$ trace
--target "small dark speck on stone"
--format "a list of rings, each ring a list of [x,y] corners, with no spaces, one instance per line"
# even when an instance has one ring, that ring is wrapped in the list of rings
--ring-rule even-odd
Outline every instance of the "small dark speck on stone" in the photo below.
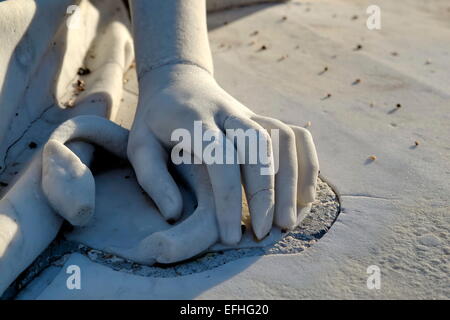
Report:
[[[15,113],[15,116],[18,116],[19,114],[20,113]]]
[[[90,69],[88,68],[80,67],[78,70],[77,74],[80,75],[87,75],[91,73]]]
[[[394,108],[388,112],[388,114],[392,114],[394,113],[401,108],[402,108],[402,105],[399,103],[397,103],[395,107],[396,108]]]
[[[327,93],[327,95],[321,99],[323,100],[331,98],[332,94],[331,96],[331,93]]]
[[[128,179],[131,177],[128,175],[123,178]]]
[[[262,51],[267,49],[268,48],[264,45],[262,45],[260,49]]]
[[[31,149],[35,149],[37,146],[38,145],[34,142],[30,142],[28,145],[29,148]]]
[[[325,66],[322,71],[319,72],[318,75],[322,75],[323,74],[329,70],[328,66]]]
[[[358,44],[354,49],[354,51],[357,51],[362,49],[362,45],[360,44]]]

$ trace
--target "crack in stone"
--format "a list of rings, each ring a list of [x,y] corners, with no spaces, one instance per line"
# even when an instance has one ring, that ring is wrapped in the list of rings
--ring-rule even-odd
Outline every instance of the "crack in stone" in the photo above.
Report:
[[[36,119],[32,120],[29,124],[20,135],[17,139],[16,139],[7,147],[3,161],[4,165],[4,169],[0,170],[0,175],[4,173],[7,170],[8,166],[7,161],[10,150],[19,142],[21,141],[21,140],[28,132],[37,121],[41,120],[45,113],[51,109],[55,104],[53,102],[51,105],[45,108],[44,109],[39,115]]]
[[[273,189],[275,188],[264,188],[262,189],[261,189],[255,192],[251,195],[249,199],[247,199],[248,203],[249,205],[251,201],[258,193],[265,191],[275,190]]]

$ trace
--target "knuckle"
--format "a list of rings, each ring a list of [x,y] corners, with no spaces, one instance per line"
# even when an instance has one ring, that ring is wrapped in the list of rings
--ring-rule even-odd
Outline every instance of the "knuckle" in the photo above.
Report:
[[[133,140],[129,140],[127,147],[127,156],[130,162],[133,163],[135,156],[135,151],[137,148],[137,143]]]
[[[263,128],[257,128],[259,134],[261,139],[264,141],[268,142],[266,143],[271,143],[271,137],[268,131]]]
[[[281,126],[280,129],[280,137],[284,140],[289,144],[294,144],[295,142],[295,135],[292,129],[286,125],[283,124],[282,128]]]

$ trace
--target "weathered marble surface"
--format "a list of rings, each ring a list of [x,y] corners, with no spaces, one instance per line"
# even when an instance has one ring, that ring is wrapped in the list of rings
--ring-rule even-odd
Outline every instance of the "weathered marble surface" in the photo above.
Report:
[[[121,2],[113,8],[105,0],[95,0],[95,7],[92,2],[84,1],[78,6],[81,19],[79,27],[69,28],[66,13],[68,1],[37,1],[0,2],[0,15],[5,18],[0,23],[0,27],[5,45],[0,48],[0,56],[3,60],[0,81],[0,169],[0,207],[2,222],[0,226],[0,271],[0,293],[4,290],[12,280],[44,250],[57,233],[63,220],[52,210],[41,187],[41,149],[52,131],[65,120],[81,114],[115,117],[121,99],[123,82],[122,75],[129,66],[133,57],[127,14]],[[87,159],[92,152],[91,148],[81,143],[72,144],[81,158]],[[77,73],[81,66],[92,69],[89,79],[79,79]],[[68,194],[70,190],[58,190]],[[95,59],[99,55],[103,59]]]
[[[1,204],[2,219],[6,221],[0,225],[2,234],[0,269],[6,270],[0,278],[0,293],[49,243],[62,223],[61,216],[79,229],[77,241],[88,244],[93,239],[102,239],[104,243],[93,246],[109,252],[114,252],[140,263],[150,264],[155,261],[169,263],[189,258],[207,249],[216,242],[219,234],[215,224],[214,212],[206,175],[188,174],[201,177],[190,184],[204,188],[194,188],[199,199],[198,209],[181,223],[165,231],[157,229],[162,226],[145,220],[138,222],[139,226],[151,224],[152,232],[145,228],[147,238],[136,248],[127,249],[128,241],[136,231],[131,228],[122,230],[125,236],[116,238],[117,246],[107,242],[109,235],[101,230],[108,226],[115,228],[125,224],[107,216],[111,206],[107,200],[99,210],[107,215],[98,225],[89,223],[95,208],[95,182],[87,165],[89,161],[79,161],[77,156],[86,160],[90,158],[91,148],[74,153],[63,145],[71,139],[83,139],[97,144],[123,158],[128,132],[98,117],[78,117],[65,122],[49,137],[50,131],[65,119],[84,113],[102,115],[114,120],[117,113],[118,101],[122,95],[122,76],[124,68],[130,65],[132,57],[128,23],[121,1],[112,9],[105,0],[82,1],[76,9],[79,14],[64,18],[67,3],[59,3],[40,0],[3,3],[0,9],[9,18],[13,31],[5,30],[4,34],[9,45],[0,51],[2,57],[11,58],[3,80],[0,99],[8,103],[0,109],[4,116],[0,141],[1,150],[5,150],[1,169],[6,179],[1,185],[13,185],[12,192],[7,188]],[[260,238],[270,230],[270,225],[258,223],[258,219],[252,219],[251,223],[255,234]],[[22,165],[30,161],[29,149],[38,149],[34,159],[24,175],[19,174]],[[21,64],[23,75],[16,87],[10,85],[19,78],[14,76],[17,66],[17,61]],[[299,149],[308,150],[301,141],[311,139],[298,128]],[[50,11],[58,18],[46,25],[44,12]],[[299,201],[313,199],[309,192],[300,192]],[[44,100],[48,102],[41,114],[36,114],[36,104],[42,105]],[[249,231],[243,245],[254,245]],[[28,207],[24,207],[21,202],[22,195],[29,198]],[[312,184],[316,183],[317,165],[312,175]],[[7,123],[12,111],[16,111],[14,121]],[[25,33],[19,38],[13,33],[18,29]],[[139,209],[144,211],[147,200],[141,202]],[[258,206],[257,197],[249,204],[252,212],[252,204]],[[302,213],[309,211],[310,206],[305,203]],[[125,223],[135,217],[122,216]],[[46,30],[39,34],[35,32],[45,25]],[[135,187],[132,191],[139,194],[140,190],[134,181]],[[133,152],[128,151],[129,160],[133,162]],[[308,163],[302,163],[301,167],[307,171]],[[232,1],[220,2],[228,7]],[[26,138],[34,139],[28,144],[24,143]],[[77,27],[73,25],[74,19],[79,19]],[[280,232],[272,232],[271,238],[275,237]],[[241,229],[239,215],[237,231]],[[70,146],[78,150],[78,143]],[[37,209],[29,212],[30,205]],[[45,91],[38,90],[42,86],[46,86]],[[42,155],[39,147],[44,144]],[[39,225],[34,224],[36,219],[40,220]],[[120,194],[123,189],[113,192]],[[106,179],[118,179],[114,176]],[[42,165],[42,176],[39,169]],[[157,215],[154,209],[152,215]]]
[[[65,268],[58,270],[50,269],[45,275],[45,289],[41,288],[39,298],[57,299],[66,298],[247,298],[449,298],[450,210],[449,194],[450,158],[448,124],[450,51],[447,2],[436,0],[421,4],[411,0],[399,2],[379,1],[382,12],[382,31],[369,31],[365,26],[365,10],[371,1],[352,1],[340,2],[325,0],[306,3],[298,1],[276,6],[265,5],[245,8],[214,14],[209,17],[210,37],[218,80],[227,90],[255,111],[302,126],[309,120],[317,144],[322,173],[334,183],[342,195],[343,212],[328,234],[314,246],[300,254],[240,259],[211,270],[196,274],[169,278],[146,278],[110,270],[79,255],[72,255],[64,265],[79,264],[84,272],[86,283],[82,290],[67,290]],[[130,71],[122,108],[117,117],[118,123],[127,124],[130,120],[124,111],[136,104],[137,88]],[[366,268],[371,265],[378,265],[382,271],[381,290],[369,290],[366,286]],[[370,155],[377,155],[376,161],[366,161]],[[358,85],[351,85],[358,78],[362,80]],[[319,75],[326,65],[329,71]],[[256,30],[260,31],[257,36],[249,36]],[[353,50],[359,44],[363,45],[361,50]],[[263,44],[268,50],[259,51]],[[323,99],[330,92],[332,97]]]

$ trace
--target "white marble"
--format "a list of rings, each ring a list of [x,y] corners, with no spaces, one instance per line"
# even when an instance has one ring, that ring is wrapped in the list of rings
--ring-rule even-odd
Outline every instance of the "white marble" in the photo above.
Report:
[[[448,260],[449,250],[449,167],[448,104],[450,81],[448,77],[450,48],[446,40],[450,35],[445,23],[446,1],[434,0],[423,7],[414,1],[395,2],[379,1],[383,18],[382,31],[369,31],[365,26],[365,10],[371,1],[348,1],[344,3],[325,0],[308,4],[298,1],[276,6],[255,6],[209,15],[209,24],[216,27],[209,34],[215,65],[215,76],[223,87],[254,111],[300,126],[310,121],[321,165],[321,172],[333,182],[342,195],[343,211],[329,232],[313,247],[300,254],[241,259],[212,270],[187,276],[168,278],[142,277],[114,271],[76,254],[72,255],[56,276],[27,297],[47,299],[116,298],[131,299],[172,298],[243,298],[304,298],[446,298],[450,297]],[[82,290],[67,290],[65,267],[75,263],[82,268]],[[367,269],[372,264],[381,268],[381,290],[370,290],[366,287]],[[375,161],[367,161],[370,154],[377,157]],[[353,50],[360,42],[362,50]],[[359,84],[351,85],[358,78],[362,80]],[[259,51],[264,44],[268,49]],[[258,35],[250,36],[257,29]],[[321,73],[327,65],[328,71]]]
[[[71,29],[66,27],[65,13],[68,3],[63,1],[34,1],[0,2],[1,15],[9,18],[1,23],[2,36],[8,44],[0,48],[0,56],[9,62],[7,70],[2,70],[0,98],[1,103],[0,144],[0,168],[2,182],[9,184],[0,191],[1,210],[0,241],[1,252],[0,259],[0,293],[51,243],[63,221],[54,211],[42,189],[42,171],[47,172],[49,162],[42,163],[42,145],[46,143],[52,131],[65,120],[81,114],[107,116],[116,113],[122,92],[122,75],[131,63],[133,52],[126,54],[131,41],[125,9],[119,5],[119,9],[109,6],[106,1],[96,1],[96,6],[86,1],[79,4],[82,18],[81,29]],[[53,188],[55,200],[57,193],[66,199],[70,197],[61,177],[47,175],[50,179],[43,182],[48,185],[47,191]],[[81,142],[67,144],[85,163],[89,163],[93,148]],[[77,71],[82,65],[94,69],[86,83],[85,90],[80,90],[74,87],[77,82]],[[88,198],[92,199],[93,190],[91,178],[91,191],[78,189],[80,209]],[[94,60],[98,53],[104,58],[99,61],[84,61],[87,55]],[[82,169],[81,162],[69,151],[70,159],[77,161]],[[15,33],[8,30],[11,26],[22,32]],[[74,208],[63,204],[66,213]],[[56,172],[62,172],[66,168],[60,167]],[[50,13],[59,19],[48,18]],[[105,39],[113,49],[105,46]],[[101,20],[98,9],[103,12]],[[122,149],[127,148],[124,140]],[[55,178],[60,181],[54,186]],[[59,142],[68,142],[63,139]]]

